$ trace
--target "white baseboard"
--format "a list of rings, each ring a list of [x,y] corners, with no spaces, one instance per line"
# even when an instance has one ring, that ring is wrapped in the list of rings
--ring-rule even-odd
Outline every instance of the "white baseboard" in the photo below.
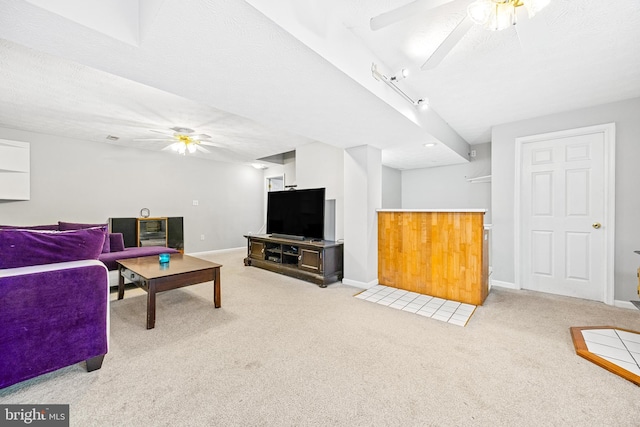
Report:
[[[507,282],[490,279],[490,287],[493,286],[517,290],[520,289],[513,283]]]
[[[346,285],[352,286],[363,289],[367,289],[374,286],[378,284],[378,280],[376,279],[370,282],[364,282],[343,278],[342,283]]]
[[[490,286],[495,286],[515,290],[519,290],[515,284],[509,282],[505,282],[493,280],[490,280]],[[613,306],[620,308],[636,310],[638,309],[629,301],[618,300],[614,300]]]
[[[628,309],[637,310],[637,308],[631,302],[627,301],[618,300],[614,300],[614,304],[612,304],[616,307]]]

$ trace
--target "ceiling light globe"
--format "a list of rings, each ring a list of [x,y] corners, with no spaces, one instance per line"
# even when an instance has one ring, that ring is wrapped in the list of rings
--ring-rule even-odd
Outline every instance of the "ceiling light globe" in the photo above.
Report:
[[[486,28],[495,31],[501,31],[515,24],[515,6],[513,2],[506,2],[504,3],[497,3],[492,9],[489,19],[485,25]]]
[[[490,0],[477,0],[470,4],[467,9],[468,16],[477,24],[484,25],[488,21],[492,11],[493,5]]]
[[[187,145],[188,152],[192,154],[196,152],[196,148],[195,144],[192,143]]]

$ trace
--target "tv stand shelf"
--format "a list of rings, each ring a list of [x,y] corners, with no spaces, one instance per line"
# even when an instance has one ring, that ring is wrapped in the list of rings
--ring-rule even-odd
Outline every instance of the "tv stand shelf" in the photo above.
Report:
[[[338,242],[321,240],[297,240],[266,235],[244,235],[247,239],[247,256],[244,260],[245,266],[253,266],[265,269],[314,283],[324,288],[331,283],[342,280],[343,274],[343,244]]]

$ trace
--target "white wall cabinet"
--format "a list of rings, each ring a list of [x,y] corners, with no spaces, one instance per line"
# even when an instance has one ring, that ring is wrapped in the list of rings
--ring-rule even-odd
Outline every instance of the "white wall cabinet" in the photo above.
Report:
[[[29,143],[0,139],[0,200],[30,200],[30,148]]]

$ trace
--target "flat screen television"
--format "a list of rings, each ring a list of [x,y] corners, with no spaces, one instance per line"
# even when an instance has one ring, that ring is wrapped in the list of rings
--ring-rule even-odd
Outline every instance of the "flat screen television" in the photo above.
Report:
[[[316,188],[314,189],[307,189],[269,192],[267,203],[267,234],[302,239],[324,239],[325,188]]]

